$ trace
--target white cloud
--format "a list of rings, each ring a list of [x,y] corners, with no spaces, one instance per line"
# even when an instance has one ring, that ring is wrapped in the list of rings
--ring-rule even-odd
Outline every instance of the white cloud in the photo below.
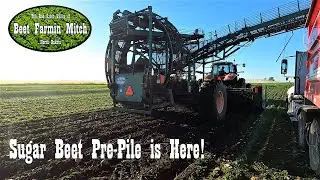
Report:
[[[104,53],[98,54],[89,51],[84,46],[80,46],[74,49],[62,52],[54,53],[48,53],[33,51],[20,46],[11,39],[8,32],[8,26],[11,19],[13,17],[18,13],[30,7],[48,4],[54,4],[54,1],[44,0],[29,0],[27,1],[23,0],[19,1],[15,0],[10,0],[0,6],[0,47],[1,51],[0,66],[0,80],[105,80],[104,69]]]

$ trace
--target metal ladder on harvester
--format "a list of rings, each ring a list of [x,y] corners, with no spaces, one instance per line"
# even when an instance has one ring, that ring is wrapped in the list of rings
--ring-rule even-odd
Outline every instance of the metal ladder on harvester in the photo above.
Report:
[[[251,42],[258,38],[272,36],[286,32],[303,28],[305,23],[311,2],[311,0],[297,0],[258,14],[250,18],[246,18],[209,33],[210,37],[207,34],[200,44],[199,48],[195,49],[191,52],[191,57],[187,63],[194,63],[197,70],[201,66],[216,61],[223,60],[241,48],[241,43]]]

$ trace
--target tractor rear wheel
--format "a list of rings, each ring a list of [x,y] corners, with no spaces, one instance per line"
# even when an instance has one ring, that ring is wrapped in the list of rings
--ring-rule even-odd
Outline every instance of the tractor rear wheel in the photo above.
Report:
[[[244,78],[240,78],[238,81],[238,84],[239,88],[246,88],[246,83]]]
[[[206,120],[211,119],[210,122],[218,123],[222,122],[226,119],[227,105],[227,93],[226,88],[224,84],[220,82],[217,83],[213,85],[208,85],[202,86],[201,91],[200,114],[202,118],[202,119]]]

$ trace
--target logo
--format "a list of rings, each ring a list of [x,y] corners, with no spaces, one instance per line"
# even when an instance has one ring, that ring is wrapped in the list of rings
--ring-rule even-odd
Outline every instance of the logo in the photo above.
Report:
[[[9,33],[12,39],[18,44],[26,48],[37,51],[46,52],[56,52],[68,50],[76,47],[80,45],[86,41],[90,36],[92,29],[91,24],[87,17],[81,13],[73,9],[66,7],[54,5],[47,5],[43,6],[39,6],[30,8],[23,11],[14,16],[10,22],[8,27]]]
[[[120,85],[123,85],[124,84],[126,80],[125,77],[119,77],[116,79],[116,83]]]

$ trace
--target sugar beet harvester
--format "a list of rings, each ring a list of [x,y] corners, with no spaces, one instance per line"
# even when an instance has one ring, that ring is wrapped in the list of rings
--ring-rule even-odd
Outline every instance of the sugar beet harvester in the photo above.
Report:
[[[118,11],[114,13],[112,21],[110,24],[110,39],[106,53],[106,75],[111,97],[113,98],[114,106],[129,111],[146,114],[150,114],[155,109],[166,108],[175,104],[182,104],[195,109],[202,115],[207,118],[211,117],[221,121],[225,119],[227,110],[231,110],[233,104],[244,103],[261,109],[263,102],[263,93],[261,85],[251,89],[251,85],[246,83],[244,78],[238,78],[237,64],[223,61],[215,62],[211,61],[212,65],[211,73],[205,76],[203,67],[202,75],[203,79],[196,80],[196,62],[195,57],[198,57],[197,51],[200,41],[205,36],[197,30],[191,34],[180,34],[174,25],[164,18],[152,12],[152,7],[149,7],[140,11],[132,13],[126,10],[122,12]],[[202,67],[210,62],[203,61]]]

